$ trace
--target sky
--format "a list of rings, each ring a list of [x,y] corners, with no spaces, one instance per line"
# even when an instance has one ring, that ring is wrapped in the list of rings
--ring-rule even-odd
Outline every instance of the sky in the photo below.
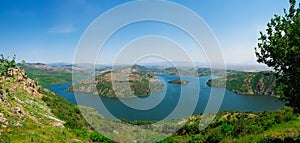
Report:
[[[76,48],[82,36],[91,23],[98,17],[107,11],[121,4],[128,2],[123,0],[34,0],[27,1],[21,0],[2,0],[0,6],[0,53],[7,57],[15,54],[18,60],[24,60],[29,63],[39,62],[42,63],[51,63],[60,62],[73,63]],[[289,5],[288,0],[251,0],[172,0],[177,3],[193,11],[204,20],[213,32],[221,47],[226,64],[255,64],[256,60],[254,52],[254,48],[257,44],[259,36],[259,31],[263,31],[269,21],[275,14],[283,15],[283,8],[288,9]],[[113,57],[127,44],[137,38],[149,35],[157,35],[170,38],[183,46],[195,61],[200,62],[205,62],[206,58],[197,47],[191,38],[176,26],[159,22],[145,21],[132,24],[119,29],[107,42],[98,56],[98,63],[109,63],[113,61]],[[148,58],[147,63],[152,61]],[[130,15],[124,14],[125,17]]]

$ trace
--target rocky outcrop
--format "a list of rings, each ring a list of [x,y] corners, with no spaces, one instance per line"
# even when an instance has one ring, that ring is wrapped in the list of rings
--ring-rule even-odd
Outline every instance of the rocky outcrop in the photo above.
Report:
[[[27,77],[26,73],[19,67],[18,66],[15,68],[9,68],[7,74],[9,76],[4,76],[4,78],[13,78],[15,82],[20,84],[22,85],[24,90],[25,90],[30,94],[37,97],[42,98],[42,94],[40,94],[39,89],[40,91],[40,86],[38,86],[36,82],[33,80]]]
[[[64,127],[64,122],[57,119],[51,112],[42,100],[43,94],[40,92],[41,88],[35,81],[27,77],[26,73],[19,67],[9,68],[5,74],[0,75],[0,135],[3,128],[22,126],[24,122],[30,121],[36,124],[43,122],[43,124],[49,124],[53,126]]]

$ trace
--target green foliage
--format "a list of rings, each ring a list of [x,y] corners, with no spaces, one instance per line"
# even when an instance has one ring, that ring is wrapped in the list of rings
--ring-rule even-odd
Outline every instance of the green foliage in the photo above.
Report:
[[[234,129],[232,125],[226,123],[222,123],[221,128],[221,133],[225,134],[226,135],[231,135],[234,130],[232,129]]]
[[[76,129],[74,129],[72,130],[74,134],[78,136],[85,137],[85,138],[89,136],[89,132],[88,132],[84,130]]]
[[[12,59],[13,60],[9,60],[9,57],[5,58],[4,57],[2,53],[0,56],[1,56],[0,59],[0,72],[1,76],[3,74],[7,74],[7,72],[9,68],[13,68],[16,67],[17,63],[15,61],[15,54]]]
[[[278,79],[278,88],[277,92],[281,95],[281,99],[288,102],[287,106],[288,105],[294,107],[294,111],[300,113],[300,61],[300,11],[300,7],[296,8],[296,0],[290,0],[290,8],[288,12],[284,10],[285,15],[281,16],[275,15],[267,25],[266,34],[260,32],[260,36],[258,46],[255,50],[256,51],[257,61],[260,63],[264,63],[270,67],[273,67],[277,73]]]
[[[179,135],[187,135],[196,134],[200,133],[199,127],[199,123],[198,121],[196,122],[191,122],[187,124],[178,130],[176,134]]]
[[[273,137],[268,135],[268,136],[259,140],[258,143],[299,143],[300,141],[300,137],[297,137],[299,138],[295,140],[295,139],[288,137],[284,137],[286,138],[281,139],[277,137]]]
[[[97,132],[93,132],[91,133],[90,134],[90,139],[94,142],[109,143],[113,142]]]
[[[21,66],[25,65],[26,61],[25,63],[25,60],[22,60],[19,64],[19,66]]]

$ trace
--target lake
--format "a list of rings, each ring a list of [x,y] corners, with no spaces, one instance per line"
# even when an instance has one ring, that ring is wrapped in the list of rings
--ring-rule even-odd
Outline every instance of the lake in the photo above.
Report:
[[[64,97],[68,101],[72,103],[89,106],[95,108],[99,113],[104,115],[104,117],[109,119],[122,118],[129,120],[161,120],[166,118],[171,113],[172,113],[178,104],[179,100],[183,102],[184,106],[178,110],[175,115],[167,118],[179,118],[187,116],[191,113],[196,114],[203,113],[210,96],[214,96],[214,99],[221,95],[210,95],[210,93],[213,88],[206,85],[207,81],[213,77],[209,76],[194,77],[190,76],[182,76],[181,79],[188,80],[189,84],[180,86],[182,85],[168,83],[168,81],[173,80],[178,78],[179,76],[163,74],[159,74],[156,76],[162,79],[160,82],[165,85],[165,89],[147,96],[136,98],[124,99],[120,100],[117,98],[111,98],[100,96],[84,93],[75,93],[67,91],[67,90],[71,83],[62,84],[46,87],[50,90]],[[278,98],[272,96],[258,95],[240,95],[232,92],[226,89],[225,92],[224,98],[220,107],[220,110],[230,110],[250,112],[254,112],[271,111],[276,110],[284,106],[284,103],[279,101]],[[200,92],[195,95],[195,86],[200,86],[199,88]],[[191,103],[196,103],[195,107],[191,107]],[[184,87],[185,92],[181,93]],[[134,105],[134,107],[128,106],[127,105]],[[122,103],[126,101],[126,105]],[[196,83],[197,79],[199,84]]]

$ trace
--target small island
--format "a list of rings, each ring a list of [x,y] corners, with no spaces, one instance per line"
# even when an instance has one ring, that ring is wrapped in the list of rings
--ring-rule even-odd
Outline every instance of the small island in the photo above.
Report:
[[[174,80],[172,80],[167,83],[176,84],[180,84],[185,85],[189,83],[190,82],[186,80],[176,79]]]

